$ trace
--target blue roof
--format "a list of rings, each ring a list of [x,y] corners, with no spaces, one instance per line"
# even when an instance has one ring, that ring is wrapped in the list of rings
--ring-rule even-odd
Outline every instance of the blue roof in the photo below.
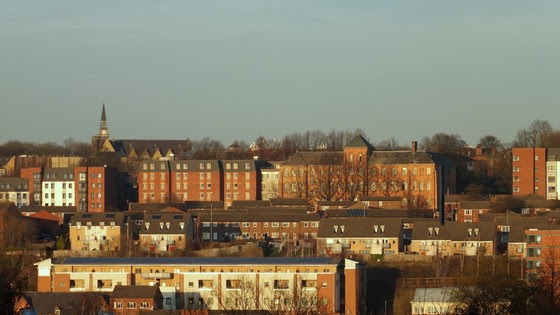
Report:
[[[56,264],[77,265],[196,265],[200,266],[203,265],[338,265],[341,258],[313,257],[306,258],[298,257],[129,257],[69,257],[57,261]]]

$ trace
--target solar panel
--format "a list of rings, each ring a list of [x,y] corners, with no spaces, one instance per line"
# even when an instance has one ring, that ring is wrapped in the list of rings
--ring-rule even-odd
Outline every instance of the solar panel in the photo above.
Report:
[[[130,257],[70,257],[64,259],[60,264],[73,265],[314,265],[333,264],[332,258],[324,257],[231,257]]]
[[[183,215],[176,215],[172,218],[175,219],[183,219]]]
[[[350,217],[361,217],[365,216],[365,211],[362,209],[351,209],[347,210],[347,216]]]

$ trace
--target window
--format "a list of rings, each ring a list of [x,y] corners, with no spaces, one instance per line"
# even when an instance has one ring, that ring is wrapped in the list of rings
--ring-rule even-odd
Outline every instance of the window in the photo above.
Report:
[[[514,161],[519,161],[520,160],[519,156],[515,155],[512,157],[513,162]]]
[[[226,288],[229,289],[240,289],[241,287],[241,280],[226,280]]]
[[[555,176],[549,176],[548,179],[549,184],[550,183],[554,183],[555,181]]]
[[[212,289],[213,287],[213,280],[198,280],[198,285],[199,289]]]
[[[274,289],[281,289],[279,290],[289,289],[289,280],[274,280]]]
[[[114,308],[117,309],[122,309],[123,307],[123,306],[122,302],[114,302]]]
[[[513,182],[519,182],[520,181],[520,177],[518,176],[513,176]]]
[[[272,227],[279,227],[279,223],[277,222],[272,222]]]

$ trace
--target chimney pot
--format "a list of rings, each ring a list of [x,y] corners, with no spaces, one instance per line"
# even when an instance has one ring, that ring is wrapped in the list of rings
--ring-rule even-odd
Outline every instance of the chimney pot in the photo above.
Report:
[[[411,143],[411,147],[412,153],[416,153],[417,149],[417,141],[412,141]]]

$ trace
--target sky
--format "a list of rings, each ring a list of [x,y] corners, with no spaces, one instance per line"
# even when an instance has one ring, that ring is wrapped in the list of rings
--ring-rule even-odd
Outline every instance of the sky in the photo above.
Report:
[[[465,141],[474,145],[482,135],[492,134],[506,142],[511,141],[518,129],[526,128],[534,119],[546,119],[556,128],[560,128],[560,35],[560,1],[471,0],[467,1],[293,1],[289,0],[159,1],[35,1],[0,1],[0,142],[16,139],[30,141],[62,141],[68,137],[87,142],[98,131],[101,106],[105,102],[111,139],[187,139],[216,138],[228,145],[236,138],[251,142],[261,134],[268,138],[280,138],[289,133],[318,129],[326,131],[363,129],[374,143],[393,136],[403,144],[440,132],[460,134]]]

